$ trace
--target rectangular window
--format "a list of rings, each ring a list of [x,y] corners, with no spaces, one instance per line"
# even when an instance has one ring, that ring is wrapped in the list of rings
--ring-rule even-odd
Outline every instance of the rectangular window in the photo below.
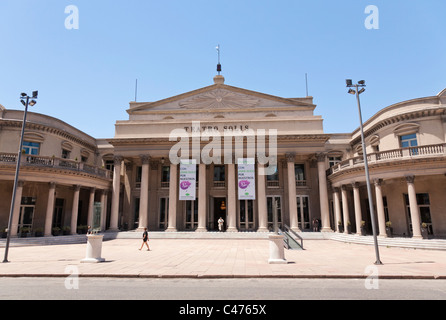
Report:
[[[273,205],[274,205],[276,200],[277,200],[277,219],[278,227],[282,229],[282,225],[281,204],[281,197],[279,196],[268,196],[267,199],[267,205],[268,225],[268,229],[273,232],[274,223],[274,219],[273,212],[274,214]]]
[[[329,167],[331,167],[339,163],[340,161],[341,163],[341,157],[331,157],[327,158],[329,159]]]
[[[55,201],[54,208],[53,219],[53,223],[52,227],[55,228],[55,227],[62,228],[63,219],[64,203],[64,199],[57,198]]]
[[[223,165],[215,165],[214,168],[214,176],[213,181],[217,181],[221,182],[225,181],[225,166]]]
[[[22,151],[25,153],[23,154],[32,155],[39,155],[40,143],[39,143],[24,141]]]
[[[62,159],[69,159],[70,157],[70,151],[65,149],[62,149]]]
[[[27,228],[32,229],[33,225],[33,220],[36,201],[36,198],[32,197],[22,197],[21,202],[19,218],[19,222],[17,232],[21,232],[22,228]]]
[[[170,166],[163,166],[162,169],[162,179],[161,181],[165,183],[169,183],[170,181]]]
[[[279,167],[275,166],[274,167],[275,170],[273,174],[267,175],[267,181],[278,181],[279,179],[279,175],[278,168]],[[266,170],[266,167],[265,168]]]
[[[142,180],[142,168],[141,166],[137,166],[136,171],[136,176],[135,181],[137,185],[137,187],[140,187],[140,184]]]
[[[402,148],[413,147],[414,147],[418,146],[416,133],[412,134],[400,136],[400,140],[401,146]]]
[[[305,169],[305,165],[303,164],[295,164],[295,172],[296,186],[306,186]]]
[[[161,197],[160,200],[159,215],[158,226],[159,224],[159,229],[163,230],[167,228],[168,224],[168,218],[169,202],[169,198],[167,197]]]

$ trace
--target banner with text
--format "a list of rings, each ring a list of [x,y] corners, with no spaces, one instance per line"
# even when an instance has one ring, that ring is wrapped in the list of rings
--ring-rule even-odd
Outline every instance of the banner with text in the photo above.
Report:
[[[249,158],[247,159],[238,159],[238,200],[255,200],[256,196],[255,195],[255,158]]]
[[[196,200],[196,160],[181,160],[180,167],[179,196],[179,200]]]

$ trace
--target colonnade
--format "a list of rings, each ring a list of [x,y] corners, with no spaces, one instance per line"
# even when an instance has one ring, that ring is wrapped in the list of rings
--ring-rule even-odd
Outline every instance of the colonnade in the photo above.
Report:
[[[51,236],[52,234],[54,212],[57,182],[49,182],[48,194],[46,204],[45,220],[44,225],[44,236]],[[15,238],[18,234],[18,229],[20,216],[21,204],[23,193],[24,181],[18,181],[14,206],[14,211],[12,216],[11,231],[11,236]],[[80,191],[82,187],[81,185],[73,185],[73,197],[71,209],[71,216],[70,225],[71,234],[77,234],[78,217],[79,201]],[[88,212],[87,225],[93,225],[94,203],[95,197],[97,190],[95,187],[84,187],[90,190],[89,195]],[[108,190],[103,189],[101,193],[101,230],[106,230],[106,225],[107,205]]]
[[[227,231],[232,232],[237,231],[237,186],[236,165],[233,163],[226,164],[227,186]],[[295,164],[295,153],[286,154],[288,183],[287,189],[289,208],[288,207],[290,226],[293,230],[299,230],[296,197],[296,184],[294,162]],[[317,155],[318,165],[318,176],[322,227],[322,231],[331,231],[325,165],[325,154]],[[148,225],[148,204],[150,161],[150,156],[146,155],[141,155],[142,171],[140,190],[140,196],[139,219],[138,224],[142,229]],[[264,167],[265,166],[257,162],[257,174],[256,178],[257,188],[258,213],[257,217],[259,233],[268,231],[267,203],[266,202],[266,176],[262,174]],[[177,231],[178,178],[178,165],[170,163],[170,170],[168,223],[167,232],[173,232]],[[122,156],[115,156],[114,161],[114,168],[110,228],[114,231],[118,230],[120,185],[120,176],[122,163],[124,159]],[[207,196],[206,183],[198,183],[198,223],[197,232],[207,231],[206,226],[207,207],[206,202]],[[206,164],[200,163],[198,166],[199,181],[206,181]]]
[[[347,226],[350,222],[349,219],[350,215],[349,211],[348,192],[348,185],[342,185],[333,188],[333,202],[336,231],[341,233],[340,225],[344,225],[344,233],[348,233]],[[415,179],[415,175],[404,176],[407,184],[410,211],[411,213],[413,238],[422,238],[421,231],[421,221],[420,210],[418,206],[416,192],[414,183]],[[378,225],[377,232],[380,237],[387,237],[386,228],[385,210],[382,191],[383,179],[375,179],[372,181],[375,193],[376,215]],[[360,184],[354,181],[351,185],[353,192],[354,212],[356,231],[360,235],[361,223],[363,220],[363,214],[361,210],[360,195]]]

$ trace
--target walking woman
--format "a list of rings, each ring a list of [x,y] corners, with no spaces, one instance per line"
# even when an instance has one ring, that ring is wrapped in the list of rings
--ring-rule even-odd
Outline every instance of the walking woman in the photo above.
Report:
[[[144,243],[147,247],[148,248],[147,251],[151,251],[150,250],[148,243],[149,239],[148,240],[148,235],[147,228],[144,228],[143,237],[143,242],[140,249],[138,250],[142,250],[142,249],[144,245]]]

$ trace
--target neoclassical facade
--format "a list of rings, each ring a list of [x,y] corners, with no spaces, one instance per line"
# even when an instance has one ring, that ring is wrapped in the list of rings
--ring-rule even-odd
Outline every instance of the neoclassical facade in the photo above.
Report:
[[[101,230],[132,230],[147,227],[152,231],[183,231],[206,232],[218,230],[217,219],[224,218],[224,229],[229,232],[248,231],[267,232],[273,228],[273,204],[278,206],[278,224],[299,231],[313,230],[313,220],[319,219],[321,231],[360,233],[362,228],[371,233],[371,218],[369,212],[360,134],[358,130],[348,134],[328,134],[323,131],[323,117],[314,114],[316,106],[312,97],[296,98],[283,98],[227,85],[223,76],[215,76],[213,85],[155,102],[131,102],[128,111],[129,119],[116,121],[115,137],[108,139],[95,139],[59,120],[44,115],[29,113],[11,234],[16,237],[22,228],[43,229],[46,236],[50,236],[54,227],[68,227],[72,234],[79,233],[79,226],[95,224],[99,220]],[[392,224],[394,235],[420,238],[425,226],[431,237],[446,237],[446,150],[446,90],[435,96],[402,102],[383,109],[364,124],[368,157],[373,190],[373,202],[380,236],[386,237],[386,224]],[[6,227],[8,220],[23,112],[0,108],[0,228]],[[239,186],[237,161],[242,158],[254,159],[252,174],[255,179],[255,199],[243,198]],[[191,200],[180,200],[181,176],[181,160],[195,160],[195,197]]]

